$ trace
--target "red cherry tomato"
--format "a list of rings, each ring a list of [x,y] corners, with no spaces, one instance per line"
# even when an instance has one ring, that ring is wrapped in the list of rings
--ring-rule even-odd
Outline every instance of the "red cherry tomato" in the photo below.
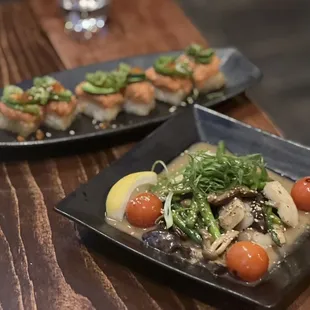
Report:
[[[227,252],[226,257],[226,263],[229,270],[232,274],[236,275],[243,280],[249,282],[255,281],[259,279],[267,272],[269,263],[269,258],[265,250],[260,246],[256,244],[249,241],[242,241],[236,243],[231,246]]]
[[[301,179],[296,182],[293,187],[291,191],[291,195],[298,209],[305,211],[310,211],[310,176]]]
[[[155,195],[151,193],[142,193],[137,196],[129,201],[126,208],[126,215],[128,222],[134,226],[143,228],[150,227],[155,225],[155,220],[161,215],[161,211],[163,207],[161,200]]]

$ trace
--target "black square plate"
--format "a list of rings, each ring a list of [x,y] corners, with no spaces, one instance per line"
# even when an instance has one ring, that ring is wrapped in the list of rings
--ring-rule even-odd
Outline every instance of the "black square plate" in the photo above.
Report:
[[[110,128],[102,129],[92,123],[92,119],[80,114],[70,128],[64,132],[42,128],[46,132],[50,132],[53,136],[37,142],[32,136],[23,143],[16,141],[16,135],[2,130],[0,130],[0,143],[1,157],[7,149],[9,159],[12,153],[8,151],[20,148],[26,153],[26,148],[39,148],[46,152],[45,146],[49,147],[47,155],[54,149],[59,147],[61,143],[63,148],[69,142],[70,144],[80,142],[79,144],[85,145],[85,140],[90,140],[106,138],[121,134],[127,133],[131,134],[135,131],[146,132],[146,128],[151,129],[165,121],[175,114],[170,111],[171,105],[161,102],[157,102],[156,108],[147,116],[139,116],[122,113],[112,122]],[[226,86],[220,96],[211,98],[206,95],[199,96],[196,103],[209,107],[214,106],[244,91],[255,83],[261,79],[262,75],[260,70],[235,48],[219,48],[214,50],[221,60],[221,71],[225,74],[227,82]],[[138,66],[145,69],[149,68],[154,63],[155,59],[162,55],[171,55],[176,56],[181,54],[181,51],[170,52],[145,55],[138,56],[99,63],[51,74],[67,88],[74,91],[77,84],[83,81],[87,72],[93,72],[97,70],[114,70],[120,62],[125,62],[133,66]],[[22,88],[26,89],[32,86],[32,80],[26,80],[17,85]],[[70,135],[70,130],[74,131],[74,135]],[[181,106],[177,111],[184,110]]]
[[[206,269],[195,265],[185,264],[181,261],[173,259],[168,255],[153,249],[144,247],[140,241],[104,223],[105,203],[108,191],[114,183],[127,174],[150,169],[154,161],[161,160],[168,163],[191,145],[198,142],[207,142],[211,144],[217,144],[219,140],[224,140],[229,150],[237,154],[261,153],[265,158],[268,168],[291,179],[295,180],[310,172],[310,149],[258,130],[235,120],[203,107],[196,105],[191,110],[179,114],[164,124],[145,139],[139,143],[119,160],[107,168],[66,198],[56,207],[57,211],[75,221],[84,225],[124,248],[118,251],[129,250],[164,267],[196,280],[207,286],[215,288],[226,294],[230,294],[257,307],[265,309],[284,309],[301,291],[307,283],[307,278],[310,273],[310,238],[305,238],[287,258],[257,286],[251,287],[235,282],[227,278],[215,277]]]

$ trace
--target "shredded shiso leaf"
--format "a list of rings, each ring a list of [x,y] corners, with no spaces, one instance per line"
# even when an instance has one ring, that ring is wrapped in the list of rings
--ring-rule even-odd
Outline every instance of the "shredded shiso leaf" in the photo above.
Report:
[[[181,170],[177,172],[177,175],[182,175],[182,178],[177,178],[180,182],[175,182],[175,178],[171,174],[169,178],[165,175],[160,176],[158,184],[152,188],[153,192],[158,193],[162,196],[170,192],[177,194],[189,192],[195,193],[202,193],[206,194],[222,192],[237,186],[245,186],[254,190],[261,190],[269,179],[266,169],[264,160],[261,154],[255,154],[243,156],[238,156],[226,153],[224,144],[220,141],[216,155],[205,151],[200,151],[188,154],[189,158],[189,163]]]

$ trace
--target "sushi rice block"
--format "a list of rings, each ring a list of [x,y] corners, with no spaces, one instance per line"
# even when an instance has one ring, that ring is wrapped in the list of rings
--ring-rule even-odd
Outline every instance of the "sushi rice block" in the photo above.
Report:
[[[201,46],[197,44],[191,44],[186,50],[186,56],[184,55],[179,58],[184,60],[187,59],[191,62],[191,66],[193,69],[193,77],[194,85],[197,90],[202,93],[206,93],[219,90],[224,87],[226,82],[224,74],[220,70],[220,62],[221,62],[219,58],[212,49],[206,49]]]
[[[44,91],[39,93],[31,89],[27,91],[23,91],[20,87],[9,85],[4,88],[3,95],[0,102],[0,128],[17,134],[25,138],[38,129],[44,117],[44,110],[43,105],[48,101],[48,94]]]
[[[79,112],[77,106],[77,101],[75,97],[70,90],[64,88],[62,84],[53,78],[48,76],[37,78],[34,79],[34,87],[38,89],[44,89],[48,92],[49,96],[48,102],[45,107],[45,114],[44,125],[50,128],[57,130],[65,131],[71,126]]]
[[[135,114],[141,116],[145,116],[149,114],[155,107],[155,94],[153,85],[147,80],[144,70],[136,67],[132,69],[129,65],[121,63],[119,66],[118,71],[123,71],[127,75],[126,84],[126,88],[124,94],[125,100],[124,107],[124,111],[131,114]]]
[[[115,119],[121,110],[124,102],[124,97],[120,91],[126,86],[126,75],[115,72],[108,73],[101,71],[96,71],[98,72],[86,74],[85,81],[76,86],[75,90],[79,107],[82,113],[98,121],[111,121]]]
[[[146,71],[146,77],[151,81],[155,88],[155,98],[173,105],[180,105],[183,99],[189,95],[193,88],[193,84],[191,78],[193,72],[190,66],[190,62],[186,59],[185,60],[179,59],[175,57],[169,56],[160,56],[156,61],[153,66]]]

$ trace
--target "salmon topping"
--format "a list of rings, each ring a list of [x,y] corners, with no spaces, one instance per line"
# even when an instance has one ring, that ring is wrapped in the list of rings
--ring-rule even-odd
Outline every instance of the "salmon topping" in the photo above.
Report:
[[[189,67],[192,71],[194,71],[196,64],[195,66],[195,62],[188,56],[183,54],[178,57],[178,61],[183,62],[187,62]]]
[[[133,67],[132,69],[131,67],[130,74],[143,74],[144,72],[141,68],[137,67]]]
[[[120,93],[115,93],[107,95],[95,95],[89,94],[83,91],[82,87],[82,83],[78,85],[77,86],[75,90],[77,97],[84,98],[88,99],[101,106],[105,108],[110,108],[115,107],[120,105],[124,103],[124,98],[122,94]]]
[[[43,108],[41,108],[41,111],[39,116],[27,113],[17,110],[11,108],[7,106],[2,102],[0,102],[0,111],[3,115],[12,120],[22,121],[28,123],[35,123],[41,121],[41,120],[43,117]]]
[[[207,80],[218,73],[219,73],[220,69],[220,60],[217,56],[213,56],[210,64],[196,64],[194,69],[193,78],[195,83],[198,88],[202,88]]]
[[[129,84],[126,88],[125,93],[125,98],[135,101],[136,103],[147,104],[151,103],[153,101],[154,97],[154,88],[149,82],[145,81],[146,82],[141,82]]]
[[[54,113],[58,115],[59,116],[67,116],[71,114],[76,108],[77,104],[76,98],[72,96],[72,100],[68,102],[64,101],[49,101],[49,102],[46,106],[46,112],[50,113]]]
[[[66,89],[64,87],[61,83],[57,82],[53,84],[52,87],[53,91],[56,93],[60,93]]]
[[[191,80],[177,77],[166,76],[159,74],[155,71],[153,67],[151,67],[146,71],[146,75],[147,77],[156,87],[168,90],[169,91],[176,92],[180,90],[186,91],[184,92],[189,94],[193,86]]]

